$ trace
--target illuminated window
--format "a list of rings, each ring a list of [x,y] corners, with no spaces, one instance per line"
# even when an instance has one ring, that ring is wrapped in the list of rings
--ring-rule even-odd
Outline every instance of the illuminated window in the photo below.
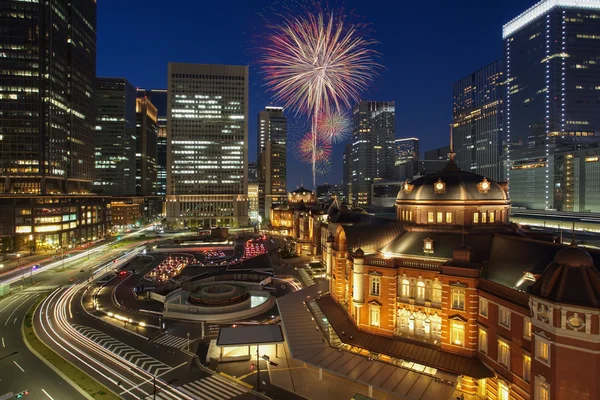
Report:
[[[504,366],[508,369],[510,369],[510,345],[502,340],[498,340],[498,363]]]
[[[479,213],[477,212],[476,211],[473,215],[473,223],[476,224],[479,222]]]
[[[421,281],[418,281],[417,284],[417,288],[416,299],[422,301],[424,301],[425,297],[425,283]]]
[[[490,211],[489,216],[489,223],[494,223],[495,221],[495,213],[494,211]]]
[[[550,384],[546,381],[544,377],[540,376],[536,376],[536,377],[535,400],[550,400]]]
[[[464,323],[460,322],[452,322],[451,327],[451,340],[452,344],[460,346],[464,346],[465,331],[465,327]]]
[[[487,354],[488,348],[488,344],[487,331],[481,327],[479,327],[478,336],[478,350],[482,352],[483,353]]]
[[[505,307],[501,306],[498,306],[499,311],[498,314],[498,324],[508,329],[510,329],[511,325],[511,314],[510,310]]]
[[[487,218],[487,214],[486,212],[482,212],[481,215],[481,221],[482,223],[486,223]]]
[[[480,297],[479,298],[479,315],[483,316],[487,318],[488,314],[488,301],[486,298]]]
[[[458,310],[465,310],[465,289],[463,288],[457,287],[453,287],[452,290],[452,308]]]
[[[527,382],[530,382],[531,376],[531,357],[528,355],[524,355],[523,358],[523,380]]]
[[[531,339],[532,327],[531,320],[527,317],[525,318],[524,319],[524,329],[523,336],[526,338]]]
[[[432,297],[431,299],[432,303],[441,303],[442,299],[442,286],[439,281],[435,281],[432,286]]]
[[[439,211],[437,213],[437,221],[435,222],[439,223],[443,223],[443,212]]]
[[[434,223],[434,212],[432,211],[428,211],[427,217],[428,216],[427,222],[430,223]]]
[[[508,386],[503,382],[499,382],[498,385],[498,400],[509,400],[510,394],[510,390]]]
[[[379,327],[380,325],[380,306],[376,305],[370,305],[370,325],[373,326]]]
[[[413,210],[409,211],[409,220],[412,221],[413,217],[413,212],[411,211]]]
[[[451,224],[453,221],[453,216],[451,212],[446,212],[446,223]]]
[[[410,284],[409,280],[405,279],[402,282],[402,297],[405,298],[410,298]]]
[[[371,277],[370,294],[373,296],[380,296],[381,277]]]
[[[550,366],[550,342],[536,335],[535,340],[536,345],[535,346],[535,356],[537,360],[543,363],[548,366]]]
[[[429,238],[427,238],[422,241],[424,242],[423,249],[425,253],[434,253],[433,240]]]

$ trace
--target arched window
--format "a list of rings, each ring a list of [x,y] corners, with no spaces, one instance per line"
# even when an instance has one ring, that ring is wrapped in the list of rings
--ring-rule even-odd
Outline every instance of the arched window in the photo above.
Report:
[[[422,281],[418,281],[417,284],[416,299],[420,301],[424,301],[425,299],[425,283]]]
[[[434,339],[441,339],[442,331],[442,320],[441,316],[434,314],[433,314],[429,316],[429,320],[431,321],[431,338]]]
[[[439,281],[436,280],[433,284],[432,287],[432,291],[431,302],[434,303],[441,303],[442,299],[442,286]]]
[[[403,298],[408,299],[406,298],[410,298],[410,283],[408,279],[403,279],[402,282],[401,293]]]

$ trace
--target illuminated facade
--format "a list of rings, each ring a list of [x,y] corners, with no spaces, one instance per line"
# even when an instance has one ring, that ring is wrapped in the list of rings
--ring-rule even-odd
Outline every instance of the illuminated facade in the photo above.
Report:
[[[247,174],[248,152],[248,67],[240,66],[170,63],[168,69],[167,178],[167,199],[166,203],[167,223],[172,226],[208,227],[213,226],[248,226],[248,178]]]
[[[0,77],[0,205],[1,211],[0,235],[5,251],[34,251],[39,248],[67,247],[103,236],[110,219],[107,199],[91,195],[94,172],[95,123],[94,116],[95,107],[94,86],[96,71],[96,0],[84,0],[75,2],[64,0],[42,1],[0,1],[0,26],[3,30],[0,40],[2,73]]]
[[[322,257],[329,277],[329,293],[316,301],[344,347],[362,349],[373,358],[380,360],[400,360],[402,366],[413,366],[418,373],[444,379],[456,389],[454,396],[466,395],[473,399],[512,400],[597,399],[600,395],[596,379],[600,357],[597,347],[600,331],[600,273],[595,265],[600,264],[600,252],[556,243],[550,238],[543,240],[509,222],[510,202],[506,185],[459,169],[452,161],[442,171],[405,183],[396,200],[397,220],[387,220],[345,211],[342,206],[332,210],[316,244],[324,249]]]
[[[563,210],[571,212],[600,213],[600,148],[589,148],[587,149],[557,151],[554,155],[555,164],[557,170],[561,171],[560,176],[556,179],[562,189],[559,194],[565,198],[556,198],[563,206]]]
[[[351,172],[349,178],[351,182],[351,195],[348,201],[356,205],[370,205],[371,184],[379,180],[395,178],[394,166],[395,162],[394,142],[395,130],[395,102],[361,101],[352,108],[353,124],[351,150],[351,162],[348,166]]]
[[[110,78],[98,77],[96,81],[96,137],[94,193],[115,196],[130,196],[136,194],[136,94],[135,89],[125,78]]]
[[[167,89],[149,89],[137,88],[137,94],[138,98],[147,98],[157,109],[157,124],[158,128],[157,141],[157,190],[156,194],[162,196],[166,195],[167,183],[167,99]]]
[[[158,184],[157,177],[157,150],[158,128],[158,119],[157,108],[146,98],[137,98],[136,103],[136,196],[152,196],[157,195]]]
[[[419,139],[415,137],[410,137],[408,138],[403,138],[395,139],[394,141],[395,161],[395,165],[418,160],[420,155],[419,148]]]
[[[503,71],[501,62],[497,61],[488,65],[468,76],[454,83],[453,90],[454,103],[453,108],[453,120],[452,125],[457,164],[461,169],[479,174],[495,180],[503,180],[505,171],[502,160],[502,123]]]
[[[506,88],[504,133],[508,147],[507,158],[511,197],[514,205],[535,209],[550,209],[567,210],[568,204],[562,174],[555,163],[554,154],[563,147],[583,146],[600,140],[600,104],[598,100],[600,76],[600,0],[546,0],[537,4],[505,25],[503,29]]]
[[[265,110],[261,111],[258,116],[257,146],[259,190],[260,195],[259,200],[259,214],[264,218],[268,217],[269,211],[273,205],[281,204],[285,201],[287,194],[287,119],[283,113],[283,107],[265,107]]]

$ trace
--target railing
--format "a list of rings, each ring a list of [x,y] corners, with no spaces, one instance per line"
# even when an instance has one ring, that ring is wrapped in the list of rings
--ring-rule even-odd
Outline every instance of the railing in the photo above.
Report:
[[[399,260],[399,266],[420,269],[424,269],[438,271],[439,269],[440,264],[436,263],[419,260],[401,259],[403,260]]]

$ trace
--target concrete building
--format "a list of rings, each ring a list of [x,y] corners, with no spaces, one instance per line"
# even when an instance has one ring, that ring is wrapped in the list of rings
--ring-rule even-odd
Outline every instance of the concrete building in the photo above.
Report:
[[[99,77],[96,80],[96,138],[94,192],[100,194],[115,196],[130,196],[136,194],[136,90],[125,78]]]
[[[96,29],[96,2],[92,0],[73,1],[55,0],[51,2],[30,2],[4,1],[0,27],[3,33],[0,38],[2,73],[0,77],[0,206],[1,210],[0,237],[3,249],[13,251],[72,246],[104,236],[110,217],[107,198],[91,195],[94,173],[95,127]]]
[[[395,178],[401,180],[412,180],[419,170],[418,167],[420,157],[419,144],[419,139],[415,137],[405,138],[395,139],[394,143],[395,149],[395,170],[396,174]]]
[[[257,144],[258,166],[257,165],[259,188],[259,214],[264,219],[268,219],[270,207],[284,203],[287,196],[287,120],[282,107],[265,107],[265,109],[259,112],[257,130]]]
[[[168,181],[166,206],[167,224],[176,227],[248,226],[248,66],[169,63],[168,78],[167,177]]]
[[[351,144],[351,163],[349,177],[351,181],[351,195],[348,201],[355,205],[366,205],[370,204],[371,185],[379,180],[394,179],[396,175],[394,171],[395,158],[394,147],[395,125],[395,102],[361,101],[352,110],[353,120]]]
[[[600,25],[597,20],[600,13],[600,1],[546,0],[535,5],[503,26],[505,77],[507,81],[505,103],[506,115],[504,131],[508,148],[507,159],[511,198],[514,205],[531,209],[556,209],[560,211],[568,210],[568,188],[562,187],[563,173],[552,156],[563,147],[570,147],[600,140],[600,104],[598,100],[598,83],[600,79],[600,64],[597,57],[600,52]]]
[[[503,165],[502,154],[502,126],[503,92],[504,75],[501,61],[496,61],[482,68],[454,83],[453,88],[453,118],[452,125],[457,164],[461,169],[479,174],[498,181],[504,180],[505,169]]]

